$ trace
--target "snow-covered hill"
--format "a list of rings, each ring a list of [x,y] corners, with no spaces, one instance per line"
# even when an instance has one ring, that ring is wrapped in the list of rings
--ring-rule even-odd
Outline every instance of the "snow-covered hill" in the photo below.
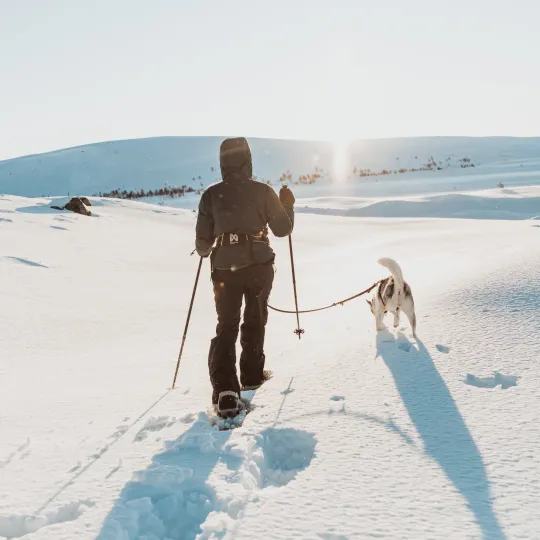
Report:
[[[166,185],[201,187],[214,182],[219,176],[218,152],[222,137],[163,137],[99,143],[4,161],[0,161],[0,193],[13,194],[24,196],[87,195],[108,192],[113,189],[144,190],[159,188]],[[482,167],[493,164],[505,168],[526,167],[518,172],[525,175],[532,162],[540,160],[540,138],[505,138],[427,137],[423,138],[360,140],[349,144],[342,142],[337,145],[331,143],[249,138],[254,158],[254,171],[260,179],[276,182],[283,173],[290,169],[293,177],[313,173],[315,167],[326,172],[326,178],[336,176],[336,167],[350,175],[354,167],[375,171],[417,168],[426,163],[432,157],[445,168],[449,164],[460,166],[457,160],[467,157]],[[442,170],[437,176],[444,177],[448,171]],[[420,176],[424,184],[426,175]],[[504,178],[506,171],[499,170]]]
[[[406,323],[377,335],[372,315],[362,299],[328,311],[300,317],[306,332],[300,342],[294,334],[295,317],[272,313],[267,332],[267,359],[275,377],[252,396],[255,408],[241,429],[223,433],[210,428],[206,412],[210,399],[206,357],[216,318],[206,262],[203,270],[176,390],[170,388],[197,263],[192,251],[195,196],[187,209],[116,200],[93,199],[92,218],[49,209],[51,200],[4,195],[0,199],[0,538],[38,540],[122,540],[294,538],[334,540],[370,538],[534,539],[540,529],[540,463],[538,458],[540,385],[540,335],[539,222],[532,219],[539,196],[517,164],[506,169],[515,186],[488,192],[485,177],[470,185],[479,191],[469,194],[460,183],[458,196],[433,180],[422,190],[439,195],[421,196],[414,176],[392,197],[382,195],[389,184],[368,181],[365,194],[334,186],[307,186],[298,190],[298,214],[294,236],[300,308],[313,308],[350,296],[386,274],[375,262],[380,255],[397,258],[414,292],[419,320],[417,340]],[[287,241],[272,240],[277,252],[277,273],[271,304],[288,309],[293,305]],[[455,219],[461,217],[502,217],[506,220]],[[374,208],[372,217],[358,218],[364,208]],[[440,214],[454,219],[414,217]]]

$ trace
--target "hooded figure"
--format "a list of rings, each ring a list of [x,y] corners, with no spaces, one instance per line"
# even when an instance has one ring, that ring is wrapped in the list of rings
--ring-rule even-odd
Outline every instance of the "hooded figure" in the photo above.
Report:
[[[282,188],[279,197],[269,185],[252,180],[252,160],[250,148],[245,138],[225,139],[220,148],[220,162],[222,181],[209,187],[201,198],[196,228],[196,248],[199,255],[205,257],[212,255],[212,278],[218,322],[215,337],[211,343],[209,355],[209,369],[213,392],[212,400],[220,417],[234,416],[238,413],[240,389],[257,388],[266,380],[264,346],[265,328],[268,316],[267,304],[274,278],[273,264],[275,256],[268,239],[268,228],[278,237],[286,237],[292,232],[294,220],[294,196],[288,188]],[[241,334],[240,382],[237,377],[236,364],[236,344],[239,330]],[[240,328],[241,311],[243,299],[245,303],[243,322]]]

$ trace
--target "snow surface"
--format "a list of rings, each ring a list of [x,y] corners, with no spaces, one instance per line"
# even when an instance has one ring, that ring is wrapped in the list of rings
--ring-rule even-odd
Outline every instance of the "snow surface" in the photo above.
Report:
[[[440,538],[531,539],[540,537],[540,368],[537,355],[540,348],[540,229],[532,217],[540,215],[538,186],[501,162],[509,177],[517,175],[511,190],[496,190],[481,177],[460,188],[457,200],[450,186],[470,173],[464,170],[441,186],[428,180],[419,193],[416,178],[402,179],[402,192],[383,192],[382,181],[363,184],[368,192],[349,186],[307,186],[299,190],[298,217],[293,237],[300,307],[308,310],[350,296],[386,275],[375,260],[390,255],[399,262],[416,298],[419,339],[413,339],[407,324],[377,334],[371,313],[362,298],[330,311],[301,316],[302,341],[294,335],[295,317],[271,313],[265,353],[275,376],[252,396],[252,410],[240,429],[221,432],[211,427],[206,411],[211,398],[206,357],[215,322],[213,299],[205,261],[176,390],[170,389],[197,264],[192,256],[195,215],[190,209],[93,198],[92,218],[49,209],[51,199],[0,196],[0,381],[0,537],[34,540],[272,539]],[[271,304],[290,310],[293,304],[287,241],[272,240],[277,253],[277,273]]]

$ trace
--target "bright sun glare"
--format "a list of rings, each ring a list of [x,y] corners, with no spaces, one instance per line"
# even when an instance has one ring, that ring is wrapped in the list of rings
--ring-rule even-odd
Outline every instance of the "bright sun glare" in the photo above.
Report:
[[[357,89],[359,84],[354,69],[354,60],[350,44],[346,41],[336,41],[328,52],[327,62],[329,75],[328,100],[326,111],[328,111],[327,128],[333,143],[332,170],[332,177],[335,183],[345,182],[352,172],[350,151],[355,129],[352,123],[350,112],[358,107]]]
[[[336,182],[344,182],[350,174],[351,170],[350,150],[351,142],[350,138],[343,138],[342,137],[334,139],[333,146],[332,173],[333,180]]]

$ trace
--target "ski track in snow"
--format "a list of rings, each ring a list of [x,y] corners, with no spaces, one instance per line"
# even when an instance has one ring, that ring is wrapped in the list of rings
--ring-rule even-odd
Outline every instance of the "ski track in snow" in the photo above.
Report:
[[[22,264],[27,266],[45,268],[49,268],[49,267],[40,263],[24,258],[12,256],[6,256],[5,259],[11,260]]]
[[[28,454],[28,448],[30,447],[31,441],[29,437],[24,444],[22,444],[5,459],[0,461],[0,469],[5,468],[9,463],[15,459],[24,459]]]

